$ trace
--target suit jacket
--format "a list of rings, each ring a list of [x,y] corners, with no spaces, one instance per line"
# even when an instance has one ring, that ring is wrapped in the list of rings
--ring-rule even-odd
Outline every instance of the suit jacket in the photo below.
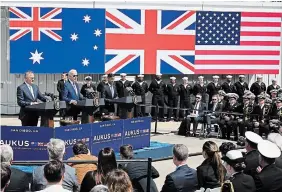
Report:
[[[280,157],[277,158],[275,162],[275,164],[278,168],[282,169],[282,155],[281,153]]]
[[[231,83],[230,86],[228,82],[224,82],[221,87],[222,90],[226,93],[235,93],[234,85]]]
[[[217,104],[214,111],[213,110],[213,103],[210,103],[208,106],[208,110],[210,111],[217,112],[221,112],[223,107],[222,103],[217,103]],[[212,116],[218,117],[221,115],[218,113],[212,113]]]
[[[79,190],[79,185],[77,180],[76,173],[75,169],[65,164],[65,170],[64,177],[62,185],[64,189],[71,191],[76,192]],[[44,176],[44,167],[45,165],[38,167],[33,171],[33,177],[32,186],[32,191],[37,191],[45,189],[47,186],[47,182]]]
[[[126,80],[124,83],[120,80],[115,83],[117,92],[119,98],[127,96],[126,92],[127,93],[126,89],[127,87],[131,87],[131,85],[130,81]]]
[[[63,79],[62,79],[58,81],[57,86],[57,90],[59,94],[59,99],[62,100],[63,100],[63,98],[64,84],[65,84]]]
[[[166,176],[166,179],[161,191],[162,192],[194,192],[197,188],[198,183],[197,182],[197,175],[196,170],[191,168],[186,165],[185,165],[178,167],[175,171]]]
[[[117,91],[115,83],[113,83],[113,86],[112,84],[114,91],[114,96],[113,98],[112,94],[109,84],[105,84],[104,87],[103,91],[101,95],[101,98],[112,99],[116,98],[117,97],[118,97]]]
[[[122,164],[118,167],[124,170],[128,175],[132,182],[133,187],[135,192],[146,192],[147,182],[147,170],[148,164],[145,162],[136,162],[132,163]],[[156,185],[153,179],[158,178],[159,176],[159,174],[157,170],[152,166],[152,170],[150,191],[153,192],[158,192],[157,186]]]
[[[11,176],[10,183],[6,189],[5,188],[5,192],[16,192],[14,191],[20,192],[24,192],[29,190],[29,185],[31,177],[28,176],[28,174],[18,169],[14,168],[11,167],[11,172],[12,172]]]
[[[232,182],[234,190],[234,192],[256,192],[256,188],[254,180],[252,177],[241,172],[233,175],[230,179],[231,183]]]
[[[198,114],[199,116],[203,116],[204,114],[203,110],[204,111],[208,109],[207,108],[206,104],[201,101],[200,100],[200,104],[198,110]],[[191,113],[192,113],[195,107],[196,103],[197,102],[193,102],[192,105],[191,109]]]
[[[77,82],[75,82],[76,90],[77,88],[77,92],[76,94],[75,90],[72,85],[70,81],[69,80],[64,84],[63,99],[63,100],[67,102],[68,104],[71,100],[75,100],[77,101],[82,99],[82,95],[81,97],[80,92],[79,90],[80,90]]]
[[[31,85],[33,90],[34,97],[33,97],[31,92],[28,87],[26,83],[24,83],[17,87],[17,102],[20,107],[21,107],[19,116],[21,120],[24,117],[25,113],[24,109],[26,105],[27,106],[31,105],[32,102],[36,102],[38,99],[42,101],[42,102],[46,102],[46,99],[39,90],[38,86],[34,84]]]
[[[256,150],[255,150],[248,152],[245,156],[245,161],[246,167],[244,171],[244,173],[249,175],[253,177],[254,177],[257,172],[256,171],[256,170],[259,165],[259,152]]]
[[[211,189],[216,188],[221,186],[219,182],[219,179],[217,175],[217,170],[215,169],[215,165],[214,165],[208,160],[204,160],[204,162],[198,167],[197,168],[198,185],[200,189],[202,187],[205,188],[209,188]]]
[[[98,84],[97,89],[97,91],[101,93],[103,90],[105,84],[107,84],[103,81],[102,81]]]
[[[282,169],[278,168],[274,163],[263,168],[261,172],[255,176],[255,182],[257,190],[257,192],[281,192],[282,190]]]

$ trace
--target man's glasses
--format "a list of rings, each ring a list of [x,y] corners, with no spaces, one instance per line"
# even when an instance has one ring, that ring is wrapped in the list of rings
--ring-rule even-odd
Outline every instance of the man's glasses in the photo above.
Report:
[[[212,99],[214,101],[218,99]]]
[[[201,99],[201,97],[196,97],[196,99]]]
[[[78,77],[78,75],[73,75],[73,77]]]

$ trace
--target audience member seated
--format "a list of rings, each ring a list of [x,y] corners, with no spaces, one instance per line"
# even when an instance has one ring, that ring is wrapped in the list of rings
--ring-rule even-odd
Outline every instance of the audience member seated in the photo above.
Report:
[[[278,168],[275,164],[275,159],[279,157],[281,153],[280,149],[273,143],[269,141],[265,140],[258,143],[258,149],[260,156],[260,167],[256,170],[259,172],[255,177],[255,182],[257,190],[257,192],[281,192],[282,190],[282,169]]]
[[[61,161],[57,160],[52,160],[44,166],[44,177],[47,181],[47,185],[46,188],[38,192],[71,192],[68,190],[64,189],[62,185],[64,177],[65,170],[65,166]]]
[[[105,181],[105,185],[107,185],[109,189],[109,192],[133,192],[133,188],[129,177],[126,172],[120,169],[115,169],[108,173],[106,178]]]
[[[11,177],[12,172],[9,165],[5,163],[1,163],[1,192],[4,192],[7,187],[8,187],[9,183],[10,183]]]
[[[231,142],[223,142],[219,148],[220,152],[221,152],[221,156],[224,157],[228,151],[233,150],[235,150],[236,147],[235,144],[234,144]]]
[[[29,189],[29,187],[30,179],[27,173],[15,168],[10,168],[12,172],[12,173],[9,186],[7,188],[6,186],[5,192],[24,191],[30,190]],[[4,163],[8,165],[9,166],[11,166],[13,159],[13,150],[10,145],[8,145],[4,144],[6,145],[0,145],[1,163]]]
[[[92,189],[90,192],[109,192],[109,190],[107,186],[103,185],[97,185],[93,188]]]
[[[176,170],[168,175],[166,177],[165,182],[162,188],[161,192],[194,192],[197,188],[197,177],[196,170],[193,169],[187,166],[187,160],[189,155],[188,153],[188,149],[185,145],[181,144],[175,144],[173,150],[173,162],[176,166]]]
[[[128,175],[132,183],[135,192],[146,192],[147,186],[147,177],[148,177],[147,173],[148,167],[148,163],[146,162],[134,162],[130,163],[120,164],[119,168],[123,169]],[[121,159],[133,159],[133,147],[130,145],[124,145],[120,147],[120,153]],[[152,166],[151,184],[150,188],[150,192],[158,192],[157,187],[153,179],[158,178],[159,174],[157,170]]]
[[[256,190],[255,184],[253,178],[249,175],[244,174],[243,171],[246,167],[242,153],[238,150],[232,150],[228,152],[227,152],[226,156],[222,157],[223,163],[227,172],[227,176],[228,174],[230,177],[229,181],[230,180],[233,186],[233,192],[255,192]],[[221,187],[224,188],[226,187]]]
[[[282,136],[278,133],[270,133],[267,138],[270,141],[277,145],[280,150],[282,151]],[[278,168],[282,169],[282,155],[281,153],[280,157],[279,157],[275,160],[275,164]]]
[[[203,156],[205,159],[203,163],[198,167],[197,168],[198,184],[200,189],[202,187],[206,189],[209,188],[211,189],[216,188],[221,186],[224,181],[225,176],[225,172],[226,172],[221,160],[218,147],[213,141],[208,141],[204,143],[202,151]]]
[[[249,175],[253,177],[255,176],[257,167],[259,166],[259,153],[257,150],[257,144],[263,139],[259,135],[253,132],[249,131],[248,130],[245,134],[246,138],[245,142],[246,142],[245,146],[246,150],[245,160],[246,168],[244,169],[244,173]]]
[[[50,141],[47,145],[47,150],[49,158],[49,161],[53,161],[55,160],[62,161],[65,153],[65,144],[63,140],[59,139],[50,139]],[[75,169],[66,164],[65,165],[65,170],[62,185],[64,189],[75,192],[79,190],[79,186],[77,180],[76,173]],[[42,166],[38,167],[33,171],[33,174],[32,191],[37,191],[45,189],[47,185],[47,181],[44,177],[44,169],[45,165]]]
[[[83,142],[79,141],[81,142],[77,142],[73,147],[73,149],[74,157],[67,159],[70,160],[93,160],[97,161],[98,160],[96,156],[91,155],[87,145]],[[81,164],[69,163],[70,166],[74,168],[75,168],[77,174],[78,182],[80,185],[85,175],[88,171],[93,171],[97,170],[97,168],[96,164],[93,163],[89,164]]]
[[[87,172],[81,184],[81,187],[80,192],[90,192],[93,187],[100,184],[104,184],[106,176],[109,172],[115,169],[117,169],[117,165],[116,158],[115,154],[112,148],[107,147],[99,151],[98,158],[98,165],[97,170]]]

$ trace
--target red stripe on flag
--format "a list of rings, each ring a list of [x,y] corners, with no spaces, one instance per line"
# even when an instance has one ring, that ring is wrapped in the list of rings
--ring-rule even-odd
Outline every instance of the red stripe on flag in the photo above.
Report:
[[[282,34],[279,32],[267,32],[251,31],[241,31],[241,36],[279,36]]]
[[[110,13],[106,11],[106,17],[110,17],[109,18],[117,23],[123,27],[127,29],[131,29],[133,28],[121,20]]]
[[[253,50],[255,51],[239,50],[196,50],[195,53],[195,55],[280,55],[280,51],[259,51]]]
[[[26,30],[25,30],[21,33],[16,36],[12,39],[11,40],[15,41],[22,37],[26,34],[30,32],[30,30],[28,29]]]
[[[274,13],[258,12],[242,12],[241,15],[241,17],[281,17],[281,13]]]
[[[281,22],[251,22],[243,21],[242,23],[241,21],[241,26],[257,27],[281,27]]]
[[[268,70],[267,69],[263,70],[257,69],[259,70],[253,69],[196,69],[195,72],[195,74],[279,74],[279,70],[278,69]]]
[[[184,21],[195,13],[195,11],[191,11],[187,13],[178,20],[175,21],[177,22],[175,22],[166,29],[169,29],[170,30],[175,28],[176,27]]]
[[[224,65],[229,64],[244,65],[248,64],[249,65],[279,65],[279,60],[195,60],[195,64],[200,65]]]
[[[26,17],[19,12],[12,8],[9,8],[9,11],[16,15],[20,18],[27,19]]]
[[[246,45],[255,46],[253,45],[260,46],[280,46],[280,41],[242,41],[241,40],[240,45]]]
[[[107,71],[106,70],[106,74],[112,73],[117,69],[123,65],[123,64],[127,62],[134,57],[136,56],[134,55],[129,55],[126,57],[118,63],[113,67],[111,68]]]
[[[47,32],[55,37],[61,41],[62,39],[63,38],[56,33],[50,30],[46,30],[46,32]]]
[[[187,68],[192,71],[196,70],[193,68],[195,67],[190,66],[187,62],[183,61],[184,60],[174,55],[170,55],[168,56],[175,60],[186,68]]]
[[[54,9],[42,17],[42,19],[45,19],[54,13],[61,9],[62,8],[56,8]]]

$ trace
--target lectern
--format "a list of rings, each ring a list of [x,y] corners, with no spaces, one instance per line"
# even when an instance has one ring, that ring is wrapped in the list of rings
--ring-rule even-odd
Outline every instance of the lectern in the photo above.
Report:
[[[41,103],[33,105],[26,106],[25,109],[27,111],[31,111],[35,113],[36,115],[41,116],[41,122],[40,126],[45,127],[54,127],[54,119],[53,119],[57,112],[61,109],[65,109],[66,107],[66,102],[64,101],[51,101],[49,102]]]
[[[81,123],[84,124],[88,123],[92,123],[94,122],[94,118],[93,113],[101,106],[105,105],[105,103],[104,98],[95,98],[93,99],[89,99],[79,100],[77,103],[76,107],[80,108],[82,110],[82,114]]]
[[[112,99],[108,100],[109,102],[118,104],[120,109],[120,118],[123,119],[132,118],[132,109],[129,113],[129,110],[133,108],[135,104],[136,104],[142,101],[142,100],[141,96],[126,96],[128,97],[124,97],[116,99]]]

